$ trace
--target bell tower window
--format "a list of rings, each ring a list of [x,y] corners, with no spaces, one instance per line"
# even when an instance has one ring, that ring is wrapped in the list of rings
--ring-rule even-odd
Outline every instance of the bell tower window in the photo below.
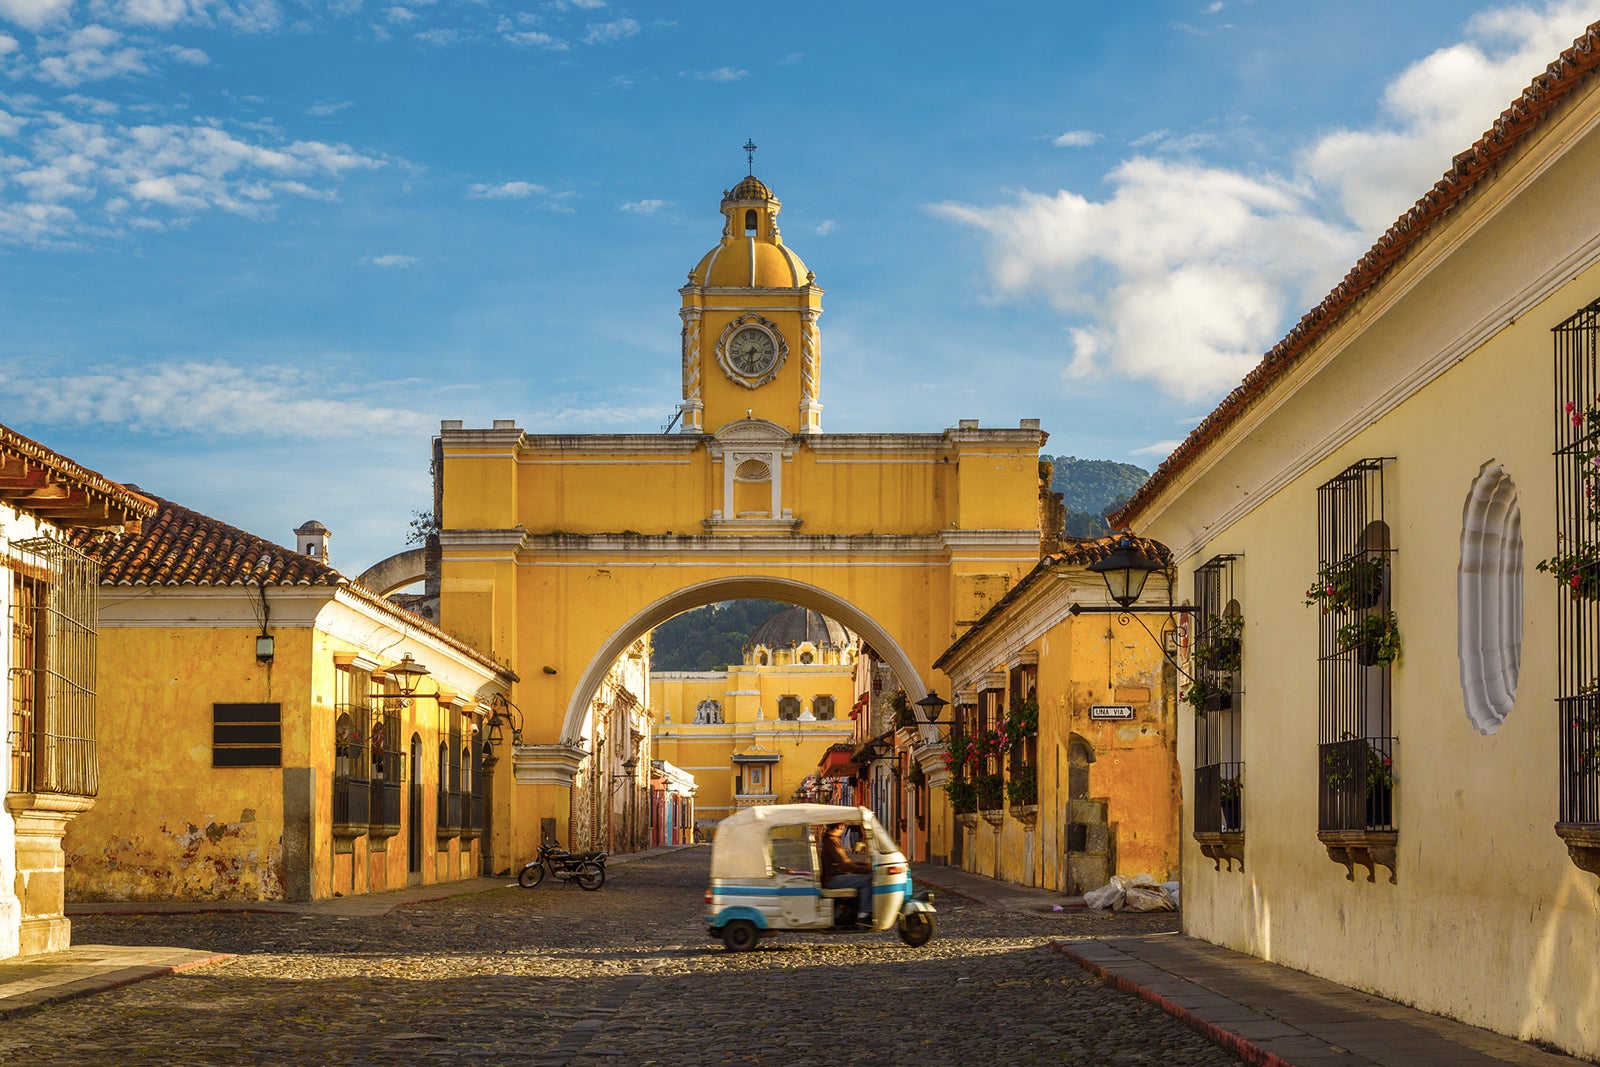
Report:
[[[745,213],[744,224],[745,233],[748,234],[756,232],[758,228],[758,215],[756,209],[747,209]]]

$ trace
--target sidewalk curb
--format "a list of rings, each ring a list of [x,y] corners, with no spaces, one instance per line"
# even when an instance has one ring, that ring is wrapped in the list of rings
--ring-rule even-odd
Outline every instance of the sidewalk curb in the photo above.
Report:
[[[200,958],[167,965],[141,965],[128,967],[102,975],[80,979],[65,985],[46,987],[34,992],[0,999],[0,1021],[28,1014],[44,1008],[155,978],[176,974],[222,962],[234,958],[233,953],[217,953]]]
[[[1164,996],[1130,979],[1112,973],[1102,966],[1070,948],[1068,942],[1052,941],[1051,945],[1074,962],[1113,988],[1146,1001],[1220,1047],[1237,1055],[1246,1062],[1261,1067],[1296,1067],[1293,1063],[1265,1050],[1241,1035],[1203,1019]]]

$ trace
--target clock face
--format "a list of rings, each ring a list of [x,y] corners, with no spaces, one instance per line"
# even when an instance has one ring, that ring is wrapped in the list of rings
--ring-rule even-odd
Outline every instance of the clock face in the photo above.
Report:
[[[729,364],[739,373],[750,376],[759,376],[769,371],[777,361],[777,350],[773,337],[761,328],[750,326],[737,331],[727,343],[727,355]]]

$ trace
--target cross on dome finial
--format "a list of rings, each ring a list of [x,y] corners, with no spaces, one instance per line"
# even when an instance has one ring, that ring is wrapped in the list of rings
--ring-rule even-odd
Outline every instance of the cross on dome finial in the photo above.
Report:
[[[747,138],[747,142],[741,147],[747,152],[748,172],[753,177],[753,153],[758,147],[752,140]]]

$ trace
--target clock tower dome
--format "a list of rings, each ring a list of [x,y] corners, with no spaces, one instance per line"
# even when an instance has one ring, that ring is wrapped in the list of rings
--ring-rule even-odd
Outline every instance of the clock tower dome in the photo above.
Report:
[[[782,204],[753,171],[723,196],[720,208],[725,220],[720,242],[704,256],[690,273],[681,294],[683,380],[682,433],[712,433],[737,419],[758,418],[794,433],[820,433],[820,339],[817,325],[823,292],[798,256],[783,243],[776,220]]]

